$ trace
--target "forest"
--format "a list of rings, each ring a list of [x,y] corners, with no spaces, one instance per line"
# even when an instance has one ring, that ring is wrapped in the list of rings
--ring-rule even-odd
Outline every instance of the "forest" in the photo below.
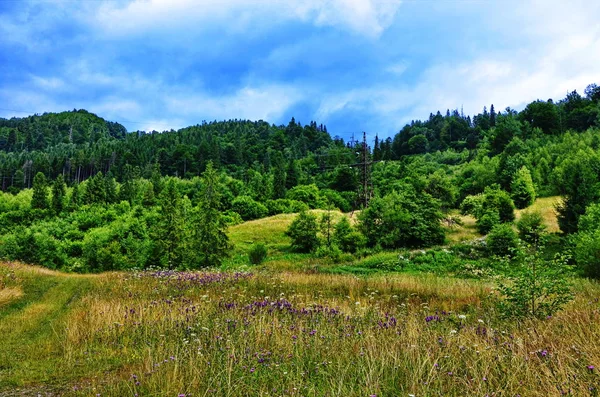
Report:
[[[574,248],[573,261],[583,275],[600,277],[600,263],[595,252],[600,243],[598,184],[600,180],[600,87],[591,83],[582,95],[574,91],[558,102],[535,100],[519,112],[512,110],[496,111],[493,105],[470,118],[457,110],[431,114],[427,120],[414,120],[392,137],[371,142],[349,141],[329,134],[326,126],[314,122],[304,125],[292,119],[287,126],[275,126],[262,121],[233,120],[198,124],[176,131],[127,132],[123,126],[82,110],[0,120],[0,171],[3,191],[0,195],[0,257],[75,272],[154,268],[193,269],[233,264],[227,228],[244,222],[284,213],[301,213],[291,232],[291,251],[308,252],[337,261],[347,262],[382,251],[440,246],[448,242],[448,230],[461,223],[460,215],[475,217],[477,233],[502,240],[501,247],[482,256],[508,253],[518,246],[516,230],[507,226],[515,221],[514,210],[528,207],[539,197],[562,196],[556,208],[560,232],[552,240],[556,246]],[[356,221],[334,224],[330,211],[358,212]],[[540,214],[531,212],[521,221],[521,228],[542,229]],[[307,211],[317,209],[328,210],[321,220]]]

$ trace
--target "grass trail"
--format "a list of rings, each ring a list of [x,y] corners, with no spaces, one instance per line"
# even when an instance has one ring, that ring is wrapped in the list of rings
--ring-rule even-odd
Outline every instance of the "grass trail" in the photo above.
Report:
[[[92,278],[48,272],[31,267],[28,271],[24,266],[16,265],[16,281],[19,285],[20,295],[2,306],[0,313],[0,390],[13,390],[41,383],[45,384],[44,391],[49,387],[59,387],[64,380],[63,368],[61,362],[65,320],[71,309],[90,288]]]

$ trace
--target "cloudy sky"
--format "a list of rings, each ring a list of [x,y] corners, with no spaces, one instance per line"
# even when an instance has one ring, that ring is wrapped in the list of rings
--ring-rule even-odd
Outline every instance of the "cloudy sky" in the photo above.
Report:
[[[390,136],[412,119],[428,117],[431,111],[461,108],[470,115],[493,103],[497,109],[518,108],[535,99],[561,98],[576,88],[581,93],[587,84],[600,81],[600,2],[589,0],[498,1],[438,0],[221,0],[45,1],[1,0],[0,5],[0,118],[83,108],[108,119],[118,121],[131,130],[165,130],[213,120],[231,119],[261,119],[277,124],[286,124],[292,116],[304,124],[312,120],[326,124],[331,133],[343,136],[366,131],[371,135]]]

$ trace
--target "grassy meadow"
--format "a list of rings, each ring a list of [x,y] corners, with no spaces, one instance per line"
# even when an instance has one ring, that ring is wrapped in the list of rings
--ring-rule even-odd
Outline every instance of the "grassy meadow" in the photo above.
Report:
[[[291,253],[284,232],[294,215],[281,215],[230,227],[230,236],[235,245],[234,255],[224,269],[205,272],[120,272],[91,275],[66,274],[12,262],[0,263],[0,396],[356,396],[596,396],[600,383],[600,284],[580,279],[575,280],[575,299],[562,311],[547,320],[504,320],[497,308],[496,274],[484,274],[479,277],[451,271],[432,272],[429,261],[445,261],[444,247],[439,248],[427,263],[415,257],[405,269],[382,266],[410,253],[382,252],[345,262],[333,263],[325,259]],[[255,242],[265,242],[270,253],[266,261],[258,266],[247,266],[246,250]]]

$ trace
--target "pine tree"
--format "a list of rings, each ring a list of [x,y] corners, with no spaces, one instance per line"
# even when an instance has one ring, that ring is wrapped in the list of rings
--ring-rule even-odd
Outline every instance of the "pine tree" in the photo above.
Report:
[[[282,154],[279,152],[274,152],[273,157],[273,196],[275,199],[284,198],[286,191],[286,182],[285,161]]]
[[[34,176],[33,187],[33,194],[31,203],[31,207],[37,209],[45,209],[49,208],[47,193],[47,183],[46,178],[44,174],[39,172]]]
[[[157,254],[160,259],[161,265],[172,269],[181,265],[181,254],[180,249],[184,226],[181,211],[181,199],[173,178],[166,185],[161,194],[159,202],[161,207],[159,220],[156,231],[155,240],[158,250]]]
[[[145,207],[149,207],[154,206],[156,202],[154,190],[154,187],[151,181],[146,186],[143,197],[142,204]]]
[[[115,203],[118,201],[117,185],[115,179],[110,172],[109,172],[104,179],[104,184],[106,195],[106,202],[110,204]]]
[[[220,210],[220,196],[218,187],[219,181],[219,177],[211,162],[209,162],[202,176],[203,182],[203,188],[201,200],[198,206],[198,213],[194,223],[194,245],[199,255],[199,261],[198,265],[202,267],[213,267],[220,266],[224,258],[228,257],[231,246],[229,239],[226,233],[227,226]]]
[[[54,211],[57,215],[63,211],[66,192],[66,186],[63,175],[59,173],[59,175],[54,182],[52,188],[52,207]]]
[[[290,160],[287,169],[285,186],[288,190],[298,185],[299,176],[299,172],[297,164],[295,160],[291,159]]]
[[[80,191],[79,184],[74,184],[76,185],[73,185],[71,194],[69,202],[69,206],[68,206],[70,211],[74,211],[78,209],[80,204]]]
[[[86,204],[97,204],[106,202],[106,188],[102,172],[100,172],[93,177],[88,179],[86,185],[85,190],[83,194],[83,202]]]

